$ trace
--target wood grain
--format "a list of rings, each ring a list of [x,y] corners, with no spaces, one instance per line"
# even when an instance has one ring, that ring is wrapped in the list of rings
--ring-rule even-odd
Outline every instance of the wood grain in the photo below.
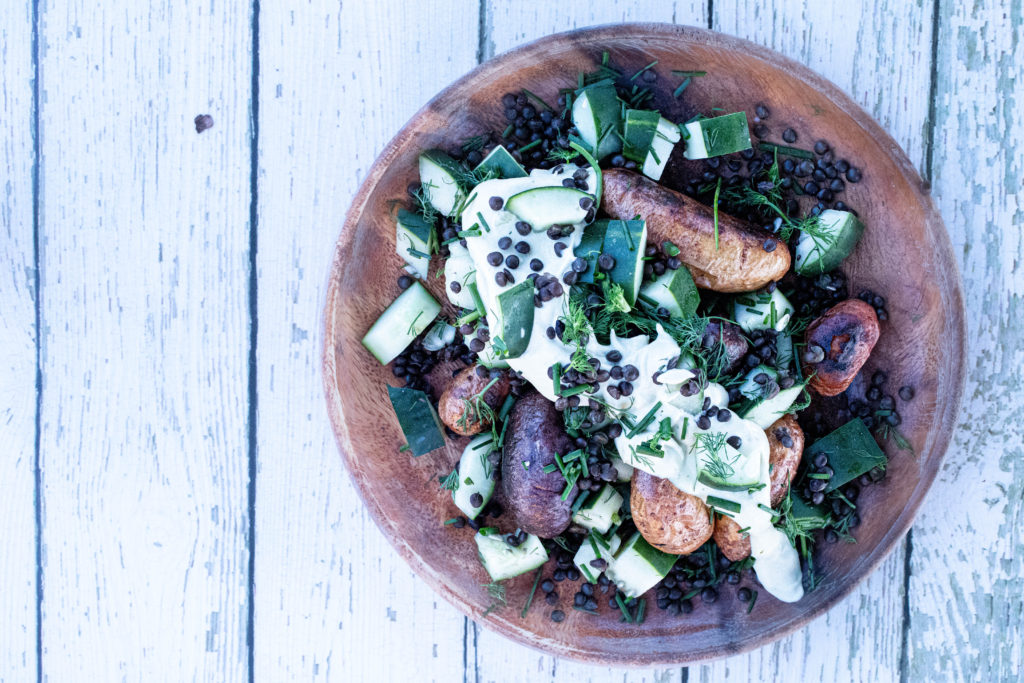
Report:
[[[970,350],[966,360],[968,382],[961,422],[949,457],[914,529],[909,581],[908,650],[902,666],[905,680],[1019,680],[1024,662],[1024,459],[1024,404],[1018,399],[1023,373],[1024,274],[1022,270],[1024,216],[1024,135],[1016,121],[1024,82],[1021,4],[987,1],[968,6],[942,1],[938,45],[933,193],[948,223],[966,286]]]
[[[223,4],[185,6],[168,0],[143,4],[122,0],[100,4],[78,1],[60,7],[47,3],[42,23],[42,252],[43,362],[42,451],[44,574],[42,674],[52,681],[175,680],[243,681],[247,674],[247,418],[249,134],[250,16]],[[192,118],[211,113],[215,127],[197,136]]]
[[[386,141],[426,100],[476,63],[477,3],[405,3],[394,1],[369,3],[312,2],[294,6],[265,2],[261,22],[259,237],[258,381],[259,395],[259,472],[257,481],[255,659],[257,680],[448,681],[463,679],[465,619],[414,575],[374,527],[343,468],[325,418],[319,367],[320,330],[318,325],[329,254],[352,196]],[[397,295],[396,272],[388,275],[389,296]],[[417,39],[387,40],[385,34]],[[445,26],[443,31],[427,32],[429,26]]]
[[[35,680],[37,672],[36,633],[36,572],[35,509],[36,368],[35,279],[33,224],[33,96],[32,19],[31,2],[7,8],[0,26],[0,222],[0,312],[0,330],[4,351],[0,365],[0,431],[4,446],[0,453],[0,480],[5,487],[0,499],[0,537],[3,541],[0,562],[0,681]]]

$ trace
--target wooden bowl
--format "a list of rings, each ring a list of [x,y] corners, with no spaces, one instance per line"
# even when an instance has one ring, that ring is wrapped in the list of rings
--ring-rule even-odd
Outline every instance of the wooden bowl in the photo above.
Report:
[[[919,175],[891,137],[841,90],[801,65],[746,41],[695,28],[653,24],[627,24],[587,29],[547,37],[483,64],[436,96],[387,144],[353,201],[337,243],[325,304],[324,378],[330,416],[341,454],[370,513],[387,538],[429,585],[468,616],[515,640],[556,655],[611,665],[679,664],[729,655],[761,646],[804,625],[844,597],[879,564],[903,537],[935,476],[953,430],[962,390],[965,330],[960,283],[948,236]],[[805,146],[820,138],[834,142],[838,154],[864,170],[864,181],[848,185],[845,200],[860,212],[868,231],[845,266],[852,296],[866,287],[887,296],[889,317],[863,378],[879,366],[890,370],[889,392],[909,383],[918,390],[912,402],[901,405],[902,429],[917,455],[889,448],[889,475],[879,484],[865,489],[860,499],[865,513],[854,544],[820,544],[817,563],[823,575],[821,586],[793,605],[779,602],[762,590],[755,609],[748,615],[725,584],[720,599],[680,618],[652,608],[641,625],[623,623],[603,604],[598,618],[571,609],[572,584],[561,586],[561,606],[568,618],[555,624],[543,599],[535,599],[525,619],[519,616],[532,583],[532,573],[507,582],[508,606],[482,616],[492,601],[481,585],[489,581],[476,556],[471,531],[442,525],[457,513],[448,493],[439,489],[438,476],[450,472],[461,450],[461,443],[416,459],[398,451],[404,442],[384,389],[395,378],[360,346],[361,335],[398,293],[396,279],[402,262],[395,252],[392,202],[406,199],[406,187],[417,179],[417,154],[431,147],[451,147],[468,136],[505,128],[500,95],[525,87],[550,102],[583,71],[591,70],[604,49],[627,73],[659,59],[659,107],[674,120],[686,120],[697,107],[752,111],[757,102],[769,106],[772,126],[793,125]],[[672,98],[669,69],[702,69],[710,74],[691,83],[681,103]],[[444,280],[431,276],[429,286],[442,301]]]

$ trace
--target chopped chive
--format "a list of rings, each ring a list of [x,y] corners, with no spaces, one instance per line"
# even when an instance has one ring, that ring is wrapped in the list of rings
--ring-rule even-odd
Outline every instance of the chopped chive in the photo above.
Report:
[[[735,513],[739,513],[741,509],[741,505],[733,501],[710,495],[707,498],[707,504],[716,508],[717,510]]]
[[[411,450],[410,445],[406,444],[401,447],[400,447],[399,451],[400,453],[405,452]]]
[[[502,138],[508,138],[510,133],[514,130],[514,124],[510,123],[507,127],[502,134]]]
[[[446,526],[454,524],[459,519],[457,518],[450,518],[444,522],[445,527]]]
[[[548,473],[554,472],[555,471],[559,469],[557,465],[553,464],[549,464],[543,468],[543,472]]]
[[[716,186],[713,203],[714,221],[714,232],[715,246],[716,252],[719,248],[719,218],[718,214],[719,210],[719,197],[721,185],[721,177],[719,177]]]
[[[536,572],[534,581],[526,602],[521,612],[521,618],[525,618],[528,611],[532,603],[537,587],[538,587],[543,569],[543,567],[539,567]]]
[[[481,212],[477,212],[477,216],[480,223],[483,227],[486,232],[490,232],[490,228],[489,225],[483,216]]]
[[[686,89],[689,85],[691,81],[691,77],[686,77],[684,81],[674,90],[673,95],[674,98],[678,98]]]
[[[747,613],[749,614],[752,610],[757,599],[759,591],[755,590],[752,592],[752,596],[748,606]]]
[[[411,322],[408,328],[407,333],[411,335],[417,321],[422,315],[423,311],[419,311],[416,316]]]
[[[573,609],[579,611],[592,615],[597,615],[600,614],[596,611],[588,609],[586,607],[575,605],[573,605]]]
[[[479,236],[483,233],[479,229],[471,228],[470,229],[459,231],[456,233],[459,238],[464,238],[474,236]]]
[[[630,613],[628,608],[622,598],[620,593],[616,593],[615,598],[617,604],[622,614],[622,620],[633,624],[633,619]]]
[[[475,281],[467,285],[467,286],[474,301],[475,306],[481,317],[486,318],[486,310],[481,295],[480,295]]]
[[[562,391],[561,396],[565,397],[569,397],[583,393],[592,389],[591,385],[587,384],[582,384],[566,389]]]
[[[587,458],[585,456],[580,458],[580,464],[582,468],[582,474],[584,478],[589,478],[589,470],[587,462]]]
[[[807,477],[814,479],[824,479],[826,480],[831,478],[829,474],[823,473],[808,473]]]
[[[498,414],[498,418],[503,422],[512,408],[515,402],[515,398],[511,395],[507,396],[500,409]]]
[[[521,88],[522,92],[529,98],[533,100],[545,108],[545,109],[552,110],[552,108],[541,98],[527,89]]]
[[[640,599],[635,618],[635,623],[643,623],[646,606],[646,599]]]
[[[590,495],[590,491],[582,491],[576,498],[573,503],[570,510],[574,513],[578,511],[584,502]]]
[[[639,76],[646,71],[650,69],[658,64],[658,60],[655,60],[638,71],[629,79],[631,82]]]
[[[561,388],[560,384],[561,376],[561,363],[556,362],[553,367],[553,378],[554,392],[556,396],[561,396]]]
[[[758,142],[757,147],[769,151],[773,151],[776,153],[798,158],[809,159],[814,159],[813,153],[809,151],[797,148],[765,142]]]
[[[682,599],[687,600],[691,599],[700,593],[702,589],[694,589],[683,595]]]
[[[423,252],[412,247],[409,247],[407,250],[408,253],[416,257],[421,258],[425,258],[429,259],[431,254]]]
[[[654,419],[658,410],[661,408],[662,404],[659,400],[649,411],[627,434],[627,438],[631,438],[645,429]]]
[[[541,139],[538,139],[534,141],[525,145],[519,149],[520,153],[523,153],[530,150],[539,145],[543,143]]]
[[[481,317],[479,310],[474,310],[469,312],[457,319],[458,326],[476,321]]]
[[[672,76],[689,78],[694,77],[701,77],[706,76],[707,72],[705,71],[674,70],[672,70],[671,72]]]

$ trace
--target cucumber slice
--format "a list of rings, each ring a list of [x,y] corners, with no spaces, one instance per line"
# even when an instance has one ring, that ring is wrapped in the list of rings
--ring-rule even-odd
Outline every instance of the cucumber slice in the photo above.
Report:
[[[454,341],[456,334],[456,328],[441,319],[436,322],[424,336],[422,343],[425,350],[435,352],[440,350]]]
[[[620,483],[630,482],[635,468],[624,461],[616,455],[612,454],[609,459],[610,462],[616,471],[616,481]]]
[[[420,390],[387,386],[389,398],[412,455],[417,457],[443,446],[445,442],[440,420],[434,408],[426,394]]]
[[[700,300],[699,294],[691,274],[686,268],[682,267],[675,270],[667,270],[663,275],[644,285],[641,290],[641,295],[653,301],[656,306],[666,308],[672,317],[686,318],[694,315]]]
[[[579,275],[578,282],[594,283],[594,275],[597,269],[597,260],[601,253],[608,221],[604,220],[599,220],[585,227],[580,243],[574,251],[574,255],[585,259],[588,264],[587,269]]]
[[[759,400],[747,409],[743,415],[744,419],[753,422],[763,429],[767,429],[774,422],[789,411],[790,407],[798,400],[805,387],[805,382],[780,391],[774,398]]]
[[[438,150],[430,150],[419,156],[419,172],[421,184],[432,206],[446,216],[450,216],[454,213],[455,207],[459,205],[465,196],[465,190],[461,186],[458,180],[462,175],[462,170],[458,162],[442,151]]]
[[[644,256],[647,242],[647,229],[646,222],[641,220],[605,220],[604,238],[601,252],[613,257],[615,262],[614,267],[607,274],[611,281],[621,286],[627,303],[633,306],[640,291],[643,277]]]
[[[794,346],[792,336],[788,334],[781,334],[777,337],[776,344],[777,353],[776,358],[776,367],[785,374],[789,374],[795,357]]]
[[[523,354],[528,347],[532,333],[535,308],[534,301],[534,284],[532,280],[527,279],[498,294],[497,298],[498,310],[497,314],[500,333],[500,343],[495,340],[496,348],[500,349],[502,359],[517,358]]]
[[[493,450],[493,440],[490,434],[483,434],[472,439],[463,451],[458,468],[458,487],[452,491],[453,502],[470,519],[474,519],[487,504],[492,497],[495,487],[495,469],[488,460],[488,456]],[[471,501],[474,494],[480,494],[482,503],[475,507]]]
[[[500,533],[494,532],[486,534],[481,530],[474,537],[477,546],[479,559],[491,578],[495,582],[515,577],[540,567],[548,559],[548,555],[541,541],[537,536],[529,534],[524,542],[517,547],[511,547]]]
[[[665,553],[653,547],[643,538],[639,532],[635,532],[618,551],[605,573],[618,587],[623,593],[632,598],[638,597],[652,588],[667,575],[677,560],[677,556]]]
[[[421,279],[427,279],[433,240],[433,231],[431,227],[421,216],[403,209],[399,209],[396,221],[396,251]]]
[[[681,138],[679,127],[664,118],[660,118],[654,139],[643,163],[642,172],[654,180],[660,180],[675,146]]]
[[[525,177],[528,175],[526,171],[504,146],[498,145],[476,166],[475,171],[485,173],[493,171],[497,173],[498,177],[506,179],[511,178]]]
[[[594,196],[578,189],[559,186],[548,186],[528,189],[513,195],[506,201],[505,208],[533,227],[534,231],[543,232],[553,225],[570,225],[582,222],[585,218],[589,209],[580,204],[589,199],[589,206],[593,206]]]
[[[820,234],[812,236],[806,232],[802,232],[796,247],[794,268],[797,273],[803,275],[824,273],[835,269],[854,249],[864,231],[864,224],[850,212],[827,209],[820,214],[819,227]]]
[[[752,424],[737,420],[727,426],[729,431],[715,432],[707,432],[699,431],[694,434],[691,452],[697,463],[698,481],[707,486],[718,489],[731,491],[747,489],[760,483],[762,466],[762,457],[768,454],[760,452],[769,448],[767,438],[761,429]],[[727,443],[724,439],[734,435],[741,439],[740,449],[735,448]]]
[[[809,462],[822,453],[826,454],[834,474],[828,481],[826,491],[831,491],[841,487],[876,467],[883,468],[887,465],[887,458],[868,429],[859,418],[855,418],[814,443],[805,450],[803,457]]]
[[[755,330],[770,329],[781,331],[786,327],[792,314],[795,309],[777,287],[772,293],[748,293],[737,296],[734,301],[734,321],[745,331],[749,333]]]
[[[621,547],[621,539],[616,533],[606,537],[596,532],[592,531],[582,543],[573,560],[583,577],[590,583],[597,583],[599,577],[603,570],[592,566],[591,562],[599,558],[605,560],[608,567],[613,560],[614,553]]]
[[[764,374],[772,381],[777,381],[779,374],[775,368],[765,365],[759,365],[748,372],[739,388],[741,394],[750,400],[760,400],[764,395],[765,387],[768,383],[763,384],[759,384],[753,379],[760,374]]]
[[[737,112],[713,118],[703,119],[685,124],[686,147],[683,155],[688,159],[703,159],[742,151],[751,148],[749,128],[745,112]]]
[[[624,499],[611,484],[606,484],[596,496],[590,496],[585,502],[572,516],[573,522],[587,529],[594,530],[602,534],[606,534],[613,524],[618,524],[621,520],[618,513]]]
[[[590,148],[598,160],[621,150],[622,142],[616,133],[621,123],[621,107],[614,85],[607,83],[597,83],[578,91],[572,107],[572,122],[579,132],[579,136]]]
[[[440,311],[441,306],[419,281],[415,281],[410,287],[400,294],[398,298],[386,309],[370,328],[362,339],[362,343],[381,363],[386,365],[393,360],[425,329],[431,324]]]
[[[656,111],[628,109],[625,113],[623,128],[622,155],[638,164],[644,164],[659,127],[660,114]]]
[[[445,291],[448,299],[453,305],[472,310],[476,305],[468,285],[475,282],[476,267],[467,248],[458,242],[453,242],[449,245],[450,253],[449,257],[444,263]],[[454,282],[458,282],[460,286],[458,292],[454,291],[450,284]]]

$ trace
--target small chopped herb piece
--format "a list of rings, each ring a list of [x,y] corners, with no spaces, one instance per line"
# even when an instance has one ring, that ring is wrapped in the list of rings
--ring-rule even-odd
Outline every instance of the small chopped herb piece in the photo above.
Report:
[[[691,77],[686,77],[683,81],[673,92],[673,97],[677,98],[684,92],[691,82]]]
[[[714,236],[715,242],[715,246],[716,252],[719,248],[719,198],[721,187],[721,176],[717,180],[713,203]]]
[[[766,151],[774,152],[788,156],[805,159],[814,159],[813,153],[809,151],[782,145],[777,145],[765,142],[759,142],[757,147]]]
[[[541,575],[543,571],[543,565],[537,569],[533,583],[526,602],[520,614],[521,618],[525,618],[528,611],[531,605],[539,583],[540,583]]]
[[[741,505],[733,501],[710,495],[707,498],[707,504],[712,507],[717,511],[727,514],[738,514],[741,509]]]
[[[629,81],[634,81],[638,77],[648,70],[652,68],[658,64],[658,60],[655,60],[642,68],[638,71],[632,76],[630,77]]]
[[[705,71],[677,70],[672,70],[671,73],[673,76],[685,78],[701,77],[706,76],[707,72]]]

